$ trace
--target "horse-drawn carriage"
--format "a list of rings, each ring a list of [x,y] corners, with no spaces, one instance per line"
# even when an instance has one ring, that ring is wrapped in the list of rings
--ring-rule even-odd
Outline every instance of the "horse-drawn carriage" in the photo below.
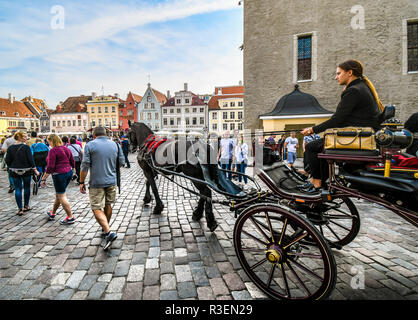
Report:
[[[380,205],[394,212],[414,225],[418,227],[418,169],[394,166],[392,160],[400,154],[400,150],[406,148],[412,141],[412,135],[405,130],[386,127],[375,135],[379,149],[368,152],[353,150],[327,150],[318,156],[328,162],[329,174],[326,189],[313,195],[300,192],[297,186],[306,182],[293,168],[289,168],[284,162],[270,162],[254,168],[258,177],[268,189],[263,190],[257,180],[247,176],[255,187],[251,189],[243,189],[226,178],[225,171],[218,168],[217,163],[213,164],[198,161],[188,168],[186,163],[180,164],[162,165],[155,156],[156,148],[171,140],[167,137],[158,137],[142,124],[134,123],[130,135],[131,142],[139,146],[138,160],[155,194],[160,214],[162,210],[158,193],[151,184],[157,173],[176,183],[176,175],[188,179],[195,185],[200,192],[181,186],[200,197],[199,203],[193,214],[193,219],[197,221],[202,217],[204,206],[209,229],[214,232],[217,225],[212,213],[212,203],[216,202],[229,206],[230,210],[235,212],[237,218],[233,235],[235,251],[241,265],[248,276],[265,294],[274,299],[319,299],[328,297],[335,285],[337,270],[335,260],[331,248],[340,249],[355,239],[360,229],[360,215],[351,198],[360,198]],[[211,190],[224,196],[224,200],[214,200],[211,196]],[[179,156],[179,144],[173,140],[175,153],[174,158]],[[188,151],[193,144],[184,141]],[[150,201],[149,192],[144,202]]]

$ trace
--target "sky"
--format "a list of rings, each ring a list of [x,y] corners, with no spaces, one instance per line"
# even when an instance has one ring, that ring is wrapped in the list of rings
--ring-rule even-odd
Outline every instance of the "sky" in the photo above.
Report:
[[[149,81],[153,88],[165,94],[169,89],[171,94],[184,89],[184,83],[188,83],[189,90],[197,94],[213,94],[215,86],[237,85],[243,78],[243,53],[239,48],[243,42],[243,10],[236,0],[130,0],[120,1],[42,0],[32,1],[22,0],[16,1],[0,0],[0,98],[7,98],[10,92],[19,100],[27,96],[44,99],[52,110],[69,96],[89,95],[93,92],[108,95],[118,93],[125,100],[129,90],[142,96]]]

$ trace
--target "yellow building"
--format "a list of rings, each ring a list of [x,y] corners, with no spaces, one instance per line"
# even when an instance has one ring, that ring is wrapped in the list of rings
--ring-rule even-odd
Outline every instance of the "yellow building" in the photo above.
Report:
[[[299,145],[302,146],[303,142],[303,137],[300,133],[301,130],[307,127],[311,127],[319,124],[329,119],[333,113],[323,108],[319,103],[315,97],[309,94],[301,92],[298,85],[295,85],[295,90],[289,94],[282,97],[277,104],[275,108],[272,112],[258,116],[262,120],[264,132],[281,131],[288,131],[294,130],[299,141]],[[298,148],[298,157],[303,157],[303,148]],[[287,132],[285,136],[289,136],[289,133]],[[276,137],[277,140],[280,137]]]
[[[94,92],[92,95],[92,99],[87,102],[86,104],[88,115],[89,113],[90,128],[97,126],[104,126],[109,128],[113,131],[119,131],[119,105],[124,102],[117,96],[96,96]]]
[[[216,132],[219,134],[229,130],[231,134],[237,131],[241,133],[243,132],[244,106],[244,88],[241,84],[238,86],[220,87],[216,87],[214,95],[210,98],[208,105],[209,115],[209,132]]]
[[[11,134],[16,131],[25,131],[23,132],[39,131],[39,120],[36,116],[24,102],[18,101],[10,94],[8,99],[0,98],[0,136],[3,137]]]

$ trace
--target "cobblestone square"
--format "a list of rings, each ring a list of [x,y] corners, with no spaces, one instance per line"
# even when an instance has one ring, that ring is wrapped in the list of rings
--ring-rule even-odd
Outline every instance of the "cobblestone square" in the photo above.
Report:
[[[267,299],[248,278],[238,262],[233,246],[234,213],[219,204],[214,204],[214,212],[219,224],[218,229],[213,233],[208,230],[204,218],[198,223],[192,221],[192,213],[198,198],[160,176],[156,183],[166,207],[160,216],[152,215],[152,206],[144,206],[142,200],[145,193],[144,178],[133,153],[130,157],[132,169],[122,168],[122,186],[113,209],[111,230],[118,233],[118,238],[107,252],[102,249],[101,229],[90,210],[88,195],[82,195],[77,185],[71,182],[67,192],[76,221],[73,225],[65,226],[58,224],[64,213],[60,208],[55,221],[48,221],[46,213],[52,206],[54,190],[50,179],[45,189],[40,189],[38,195],[31,197],[30,205],[34,208],[23,216],[18,216],[14,196],[8,193],[7,173],[1,170],[0,209],[0,300],[29,299],[78,300],[102,299],[121,300],[173,300],[177,299],[222,300],[228,299],[245,300]],[[376,206],[354,200],[361,216],[361,230],[356,239],[340,251],[333,249],[338,268],[338,277],[336,287],[329,299],[334,300],[359,299],[409,299],[414,300],[418,298],[418,250],[416,229],[393,213]],[[365,288],[355,290],[352,285],[353,278],[360,269],[364,270]],[[187,181],[181,179],[181,183],[190,187]]]

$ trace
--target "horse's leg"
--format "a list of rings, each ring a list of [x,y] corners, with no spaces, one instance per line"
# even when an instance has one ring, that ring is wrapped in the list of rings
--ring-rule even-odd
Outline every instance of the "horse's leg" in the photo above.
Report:
[[[199,221],[203,216],[204,207],[205,203],[205,199],[202,197],[200,197],[199,200],[197,207],[194,209],[192,217],[193,221]]]
[[[202,191],[202,194],[209,199],[205,199],[205,216],[207,224],[207,226],[211,232],[215,231],[218,225],[213,213],[212,202],[211,203],[212,196],[211,191],[206,185]]]
[[[158,215],[163,211],[164,207],[164,205],[159,195],[158,188],[154,179],[152,179],[148,181],[150,181],[150,185],[154,195],[156,201],[156,205],[153,211],[153,214]]]
[[[144,195],[143,201],[144,205],[149,204],[152,200],[152,198],[150,192],[150,183],[148,179],[147,178],[146,184],[146,188],[145,197]]]

